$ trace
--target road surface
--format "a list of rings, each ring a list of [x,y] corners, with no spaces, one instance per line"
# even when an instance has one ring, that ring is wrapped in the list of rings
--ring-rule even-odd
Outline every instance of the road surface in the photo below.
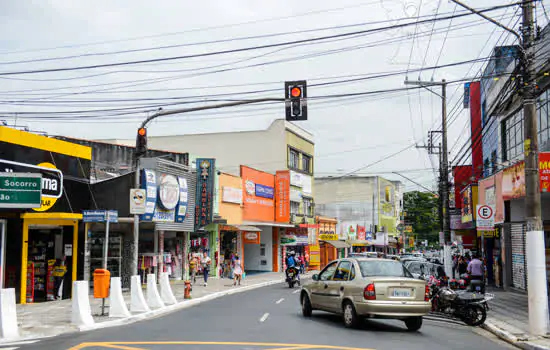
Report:
[[[486,350],[507,349],[512,347],[486,335],[480,330],[454,323],[426,320],[421,330],[416,333],[407,332],[403,322],[387,320],[368,320],[360,330],[350,330],[344,328],[340,317],[316,311],[311,319],[301,317],[298,289],[292,290],[282,284],[235,294],[211,301],[161,317],[123,326],[82,333],[68,334],[30,344],[11,345],[10,350],[55,350],[70,349],[103,350],[108,349],[131,350],[170,350],[174,349],[213,350],[252,349],[280,350],[355,349],[400,349],[415,350],[438,349],[482,349]]]

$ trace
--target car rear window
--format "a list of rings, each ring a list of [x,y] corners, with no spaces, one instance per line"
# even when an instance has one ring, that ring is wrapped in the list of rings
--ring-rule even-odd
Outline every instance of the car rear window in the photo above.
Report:
[[[358,262],[362,276],[365,277],[381,276],[392,277],[407,277],[412,278],[413,276],[411,274],[400,262],[394,261],[378,260],[380,261],[362,261]]]

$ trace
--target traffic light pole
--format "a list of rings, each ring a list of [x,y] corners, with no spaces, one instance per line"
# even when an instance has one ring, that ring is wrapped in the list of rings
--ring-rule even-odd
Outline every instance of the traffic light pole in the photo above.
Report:
[[[520,62],[522,70],[524,129],[525,188],[526,186],[525,208],[526,234],[526,249],[528,282],[529,318],[530,333],[534,335],[546,335],[548,331],[548,315],[549,311],[548,304],[544,233],[541,216],[541,203],[539,177],[539,158],[538,135],[535,86],[536,82],[534,43],[535,45],[534,5],[534,0],[525,0],[521,1],[522,15],[521,35],[513,30],[482,14],[457,0],[452,1],[511,33],[518,38],[520,45]]]
[[[261,99],[243,100],[230,102],[212,105],[182,109],[166,110],[161,110],[146,118],[142,123],[140,129],[145,127],[154,119],[164,116],[187,113],[199,111],[224,108],[266,102],[287,102],[287,99],[283,98],[259,98]],[[134,249],[131,262],[132,270],[132,275],[138,275],[138,264],[139,254],[138,250],[139,234],[139,215],[135,213],[134,218],[133,232],[134,236]],[[140,159],[144,155],[138,152],[138,143],[136,139],[136,146],[134,152],[134,157],[136,165],[136,169],[134,181],[134,188],[140,188]]]

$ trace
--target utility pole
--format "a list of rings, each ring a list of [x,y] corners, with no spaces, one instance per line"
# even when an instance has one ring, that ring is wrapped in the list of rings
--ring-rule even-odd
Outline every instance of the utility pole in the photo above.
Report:
[[[521,35],[491,18],[457,0],[452,1],[516,36],[520,44],[520,62],[522,70],[522,92],[524,120],[524,150],[526,195],[525,200],[526,248],[528,283],[529,317],[530,332],[534,335],[546,335],[548,330],[548,316],[549,312],[548,305],[544,234],[541,216],[541,201],[539,183],[539,154],[537,124],[535,81],[536,74],[534,63],[535,26],[534,21],[534,0],[525,0],[521,1],[522,17]]]

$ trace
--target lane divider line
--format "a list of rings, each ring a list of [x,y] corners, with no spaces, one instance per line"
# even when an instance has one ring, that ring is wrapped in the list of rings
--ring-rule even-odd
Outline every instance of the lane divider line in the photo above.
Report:
[[[297,293],[300,292],[300,289],[296,290],[292,293],[295,294]]]
[[[285,300],[286,299],[282,298],[277,301],[276,300],[276,304],[279,304]]]
[[[263,323],[264,322],[266,321],[269,316],[269,313],[265,313],[260,319],[259,321]]]

